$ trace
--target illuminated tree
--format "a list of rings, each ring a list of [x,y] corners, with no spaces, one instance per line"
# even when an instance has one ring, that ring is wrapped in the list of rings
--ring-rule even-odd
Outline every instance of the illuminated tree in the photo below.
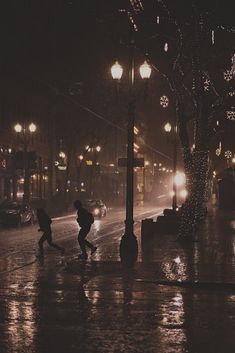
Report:
[[[193,238],[199,224],[205,218],[206,209],[209,162],[209,152],[212,140],[216,132],[215,123],[222,111],[225,117],[228,110],[227,116],[231,121],[234,114],[234,108],[232,104],[235,59],[232,45],[235,35],[235,28],[218,22],[198,1],[185,2],[185,7],[165,1],[159,0],[154,2],[140,1],[130,1],[130,7],[128,11],[128,15],[134,27],[138,40],[137,45],[148,57],[153,66],[168,82],[171,94],[174,101],[176,118],[182,148],[188,191],[189,191],[187,199],[181,210],[181,222],[178,236],[182,239]],[[165,100],[161,99],[161,103],[167,108]],[[161,59],[158,45],[162,46]]]

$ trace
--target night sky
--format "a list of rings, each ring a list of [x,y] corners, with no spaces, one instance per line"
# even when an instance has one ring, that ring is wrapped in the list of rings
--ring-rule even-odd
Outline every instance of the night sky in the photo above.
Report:
[[[105,141],[110,128],[109,121],[122,128],[126,126],[127,75],[124,70],[124,82],[120,86],[118,102],[116,99],[115,90],[109,71],[111,65],[117,59],[125,66],[128,61],[128,41],[130,37],[130,24],[126,15],[117,11],[121,9],[130,9],[130,1],[78,1],[68,0],[12,1],[8,0],[2,7],[0,68],[1,72],[1,108],[2,123],[5,127],[20,116],[27,120],[35,119],[48,121],[48,117],[53,109],[56,93],[60,92],[60,97],[57,101],[57,116],[58,134],[62,137],[65,125],[69,121],[76,126],[75,131],[91,131]],[[163,20],[159,29],[156,24],[156,16],[165,17],[164,13],[155,0],[143,1],[145,12],[138,17],[137,23],[140,29],[136,38],[137,45],[136,64],[143,62],[146,52],[158,69],[168,74],[177,49],[177,40],[174,41],[175,31],[173,26]],[[145,103],[142,97],[143,87],[137,79],[136,85],[138,93],[137,122],[144,123],[150,145],[159,151],[170,154],[170,150],[162,130],[163,123],[174,118],[175,110],[168,84],[160,73],[154,70],[148,89],[148,98]],[[235,49],[234,34],[225,34],[218,31],[213,56],[205,52],[206,59],[215,77],[219,90],[224,90],[223,71],[229,63]],[[214,28],[217,24],[234,25],[234,16],[231,10],[232,1],[198,1],[198,6],[205,16],[207,25]],[[192,23],[192,12],[191,1],[167,1],[171,13],[181,25],[186,38],[190,39],[190,27]],[[170,100],[168,108],[163,110],[158,101],[162,95],[167,95]],[[86,107],[103,116],[103,120],[81,108]],[[163,49],[165,41],[169,41],[169,50],[166,54]],[[189,105],[188,110],[189,119],[191,113]]]

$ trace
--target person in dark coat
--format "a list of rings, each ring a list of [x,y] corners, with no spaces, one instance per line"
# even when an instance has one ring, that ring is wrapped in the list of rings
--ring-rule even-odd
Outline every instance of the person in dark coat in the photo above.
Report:
[[[86,260],[88,257],[86,250],[86,246],[87,247],[91,249],[91,254],[92,254],[98,249],[95,246],[85,239],[89,232],[91,227],[92,223],[94,223],[94,219],[93,215],[84,208],[83,209],[81,201],[77,200],[74,202],[74,206],[77,210],[77,221],[80,227],[80,230],[78,236],[78,242],[80,246],[82,253],[79,257],[82,259]]]
[[[52,221],[43,208],[38,208],[37,211],[37,216],[39,227],[38,231],[42,231],[43,233],[38,243],[40,251],[40,255],[43,256],[44,253],[43,248],[43,244],[46,240],[49,245],[50,246],[60,250],[62,255],[64,254],[65,250],[64,248],[59,246],[52,241],[52,236],[51,225]]]

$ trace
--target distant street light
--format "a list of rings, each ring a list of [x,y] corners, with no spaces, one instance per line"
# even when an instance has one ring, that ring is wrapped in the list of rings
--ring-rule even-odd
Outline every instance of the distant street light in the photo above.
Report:
[[[36,126],[34,123],[31,123],[28,128],[30,129],[28,130],[32,133],[36,132],[37,127]]]
[[[27,127],[24,125],[20,125],[22,124],[19,123],[15,124],[14,129],[18,136],[22,137],[23,149],[23,164],[24,180],[24,184],[23,189],[24,187],[23,199],[25,200],[29,200],[30,196],[29,188],[30,180],[29,166],[28,159],[28,143],[29,145],[31,135],[36,132],[37,128],[37,127],[34,123],[30,123]]]
[[[127,148],[127,159],[126,182],[126,209],[125,230],[121,240],[120,247],[120,256],[122,261],[128,262],[132,262],[136,261],[138,253],[138,245],[136,237],[134,234],[133,223],[134,223],[133,216],[133,201],[134,167],[134,140],[135,128],[134,124],[135,120],[135,116],[136,100],[134,88],[135,78],[134,46],[134,44],[132,41],[130,49],[129,76],[129,85],[128,108]],[[123,69],[121,65],[116,61],[114,65],[111,68],[111,72],[113,79],[119,81],[121,78],[123,73]],[[151,68],[146,60],[140,68],[140,74],[141,78],[146,80],[150,78],[151,72]]]
[[[170,132],[171,132],[172,127],[170,123],[166,123],[164,126],[164,130],[169,133]]]
[[[65,152],[61,151],[59,153],[59,157],[63,159],[67,158],[66,157],[66,156]]]
[[[176,175],[174,177],[174,182],[176,185],[177,186],[182,186],[185,182],[185,175],[183,173],[177,172],[176,171]]]
[[[166,133],[170,134],[172,130],[173,135],[173,139],[171,139],[171,141],[173,144],[173,184],[172,203],[172,208],[175,213],[177,209],[177,192],[176,181],[177,177],[176,173],[177,161],[177,127],[175,124],[173,127],[173,131],[172,129],[172,125],[168,122],[164,125],[164,129]]]
[[[21,132],[23,128],[21,124],[17,123],[14,127],[14,129],[16,133],[20,133]]]

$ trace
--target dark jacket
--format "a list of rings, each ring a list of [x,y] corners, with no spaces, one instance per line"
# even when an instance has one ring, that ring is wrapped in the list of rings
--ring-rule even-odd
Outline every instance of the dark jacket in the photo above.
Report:
[[[90,227],[93,222],[94,224],[94,218],[92,214],[85,209],[85,208],[82,207],[78,209],[77,214],[77,221],[80,227],[83,228]]]
[[[40,229],[44,231],[46,230],[50,230],[50,226],[52,222],[51,218],[50,218],[44,210],[41,210],[37,212],[37,216],[38,222]]]

